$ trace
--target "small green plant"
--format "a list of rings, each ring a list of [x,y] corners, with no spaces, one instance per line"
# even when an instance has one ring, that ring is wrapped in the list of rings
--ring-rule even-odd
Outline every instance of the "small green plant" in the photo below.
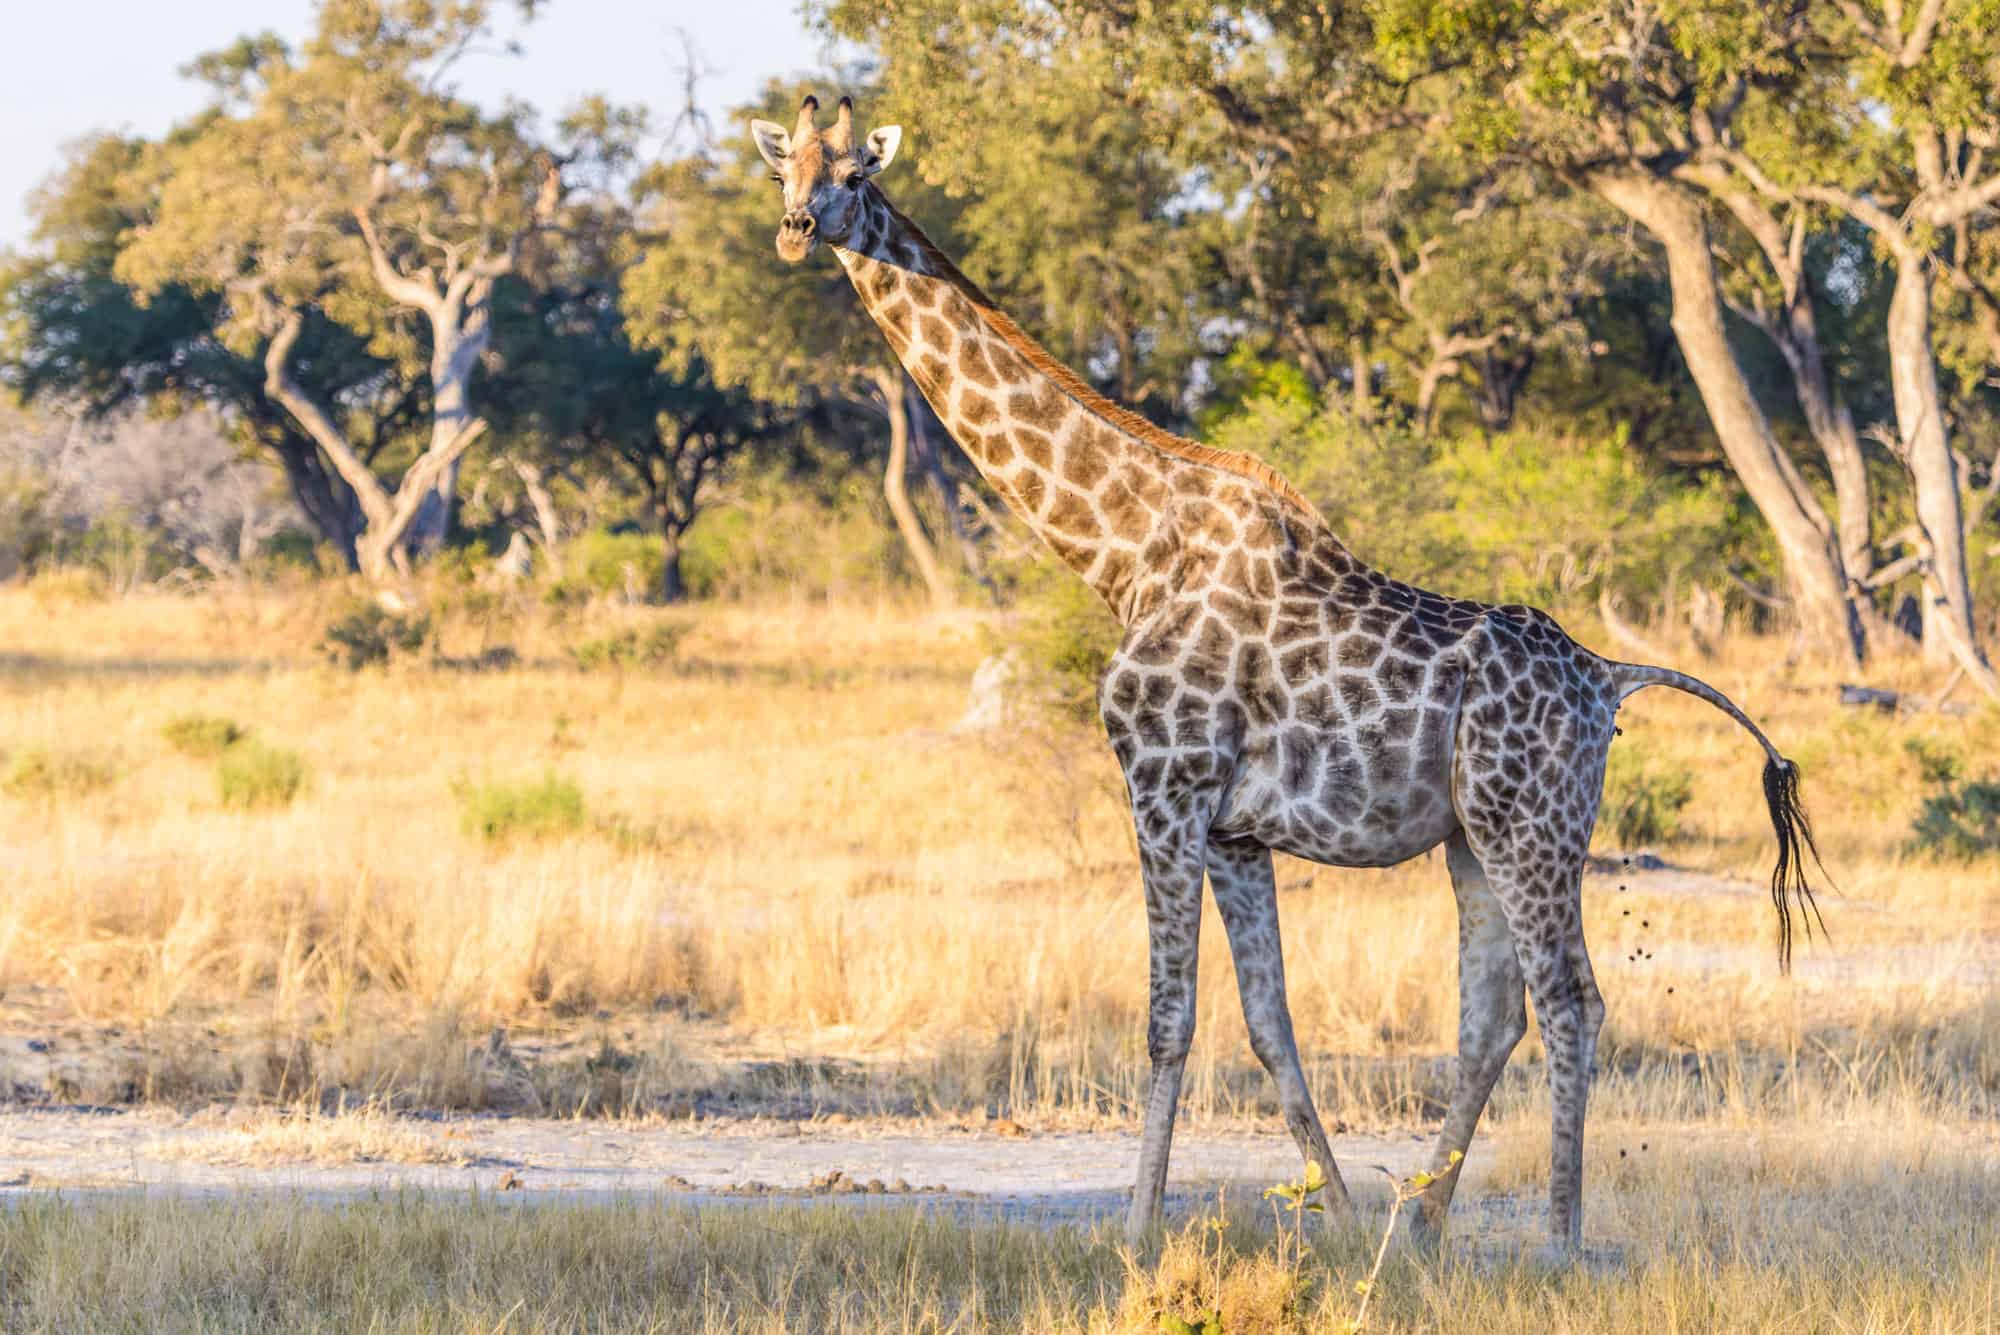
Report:
[[[549,771],[537,780],[521,782],[460,782],[453,787],[460,807],[462,824],[467,833],[494,842],[519,838],[552,838],[572,835],[586,829],[586,806],[582,791],[576,781]]]
[[[1614,747],[1608,759],[1599,825],[1608,827],[1619,848],[1630,848],[1667,843],[1679,833],[1680,814],[1692,798],[1692,774],[1685,768]]]
[[[1418,1197],[1435,1182],[1459,1170],[1463,1160],[1463,1153],[1454,1149],[1449,1155],[1447,1166],[1438,1172],[1420,1171],[1406,1179],[1399,1179],[1387,1168],[1376,1166],[1391,1182],[1392,1198],[1383,1232],[1368,1275],[1354,1284],[1360,1301],[1357,1311],[1343,1326],[1347,1335],[1355,1335],[1363,1329],[1398,1216],[1403,1206]]]
[[[308,776],[305,762],[296,752],[259,742],[245,742],[230,747],[221,754],[216,767],[219,797],[225,807],[245,810],[288,805],[303,791]]]
[[[12,797],[50,799],[83,796],[109,786],[117,777],[117,768],[110,760],[80,752],[60,751],[37,747],[17,754],[7,768],[4,779],[0,779],[0,790]]]
[[[330,660],[353,671],[388,663],[395,654],[415,653],[425,642],[431,626],[427,616],[391,610],[375,600],[358,598],[348,601],[326,625],[320,646]]]
[[[1911,850],[1949,860],[1968,861],[2000,851],[2000,780],[1991,775],[1975,780],[1965,778],[1960,757],[1948,750],[1913,737],[1904,746],[1917,759],[1922,780],[1929,787],[1912,828]]]
[[[680,645],[693,627],[685,623],[666,622],[654,625],[642,635],[635,629],[573,645],[567,650],[578,669],[587,672],[661,667],[672,663],[678,656]]]
[[[1320,1193],[1328,1180],[1318,1160],[1308,1160],[1303,1175],[1299,1180],[1274,1185],[1264,1191],[1264,1198],[1272,1203],[1279,1262],[1297,1275],[1303,1263],[1305,1216],[1324,1214],[1324,1203],[1312,1198]],[[1310,1283],[1301,1275],[1298,1280],[1298,1294],[1302,1304]],[[1288,1231],[1285,1218],[1288,1213],[1291,1218]],[[1291,1253],[1288,1261],[1286,1256],[1288,1244]]]
[[[218,756],[249,736],[249,730],[226,717],[194,713],[181,715],[171,720],[162,728],[161,735],[174,750],[191,757],[206,759]]]

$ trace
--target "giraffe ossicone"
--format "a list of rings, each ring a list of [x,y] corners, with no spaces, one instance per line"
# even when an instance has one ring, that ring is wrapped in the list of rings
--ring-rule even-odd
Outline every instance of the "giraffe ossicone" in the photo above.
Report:
[[[1789,955],[1792,905],[1815,915],[1802,859],[1814,851],[1792,766],[1738,708],[1706,683],[1668,669],[1609,661],[1578,645],[1543,611],[1450,598],[1400,583],[1362,564],[1307,500],[1263,462],[1173,436],[1103,397],[1026,336],[875,185],[902,141],[896,126],[857,139],[848,98],[824,130],[808,97],[793,128],[754,121],[755,143],[784,189],[777,251],[794,264],[828,243],[893,350],[964,452],[1013,512],[1104,599],[1126,630],[1099,690],[1104,723],[1127,783],[1139,845],[1149,927],[1151,1084],[1127,1233],[1137,1243],[1159,1224],[1176,1106],[1195,1019],[1196,957],[1205,877],[1226,928],[1253,1050],[1277,1083],[1284,1118],[1304,1158],[1320,1165],[1338,1207],[1349,1201],[1302,1071],[1287,1004],[1271,853],[1345,867],[1390,866],[1443,844],[1459,912],[1460,1052],[1454,1092],[1431,1166],[1436,1178],[1409,1209],[1420,1242],[1439,1238],[1465,1149],[1534,1002],[1554,1093],[1550,1242],[1563,1253],[1580,1245],[1584,1112],[1604,1008],[1583,938],[1580,882],[1621,700],[1648,685],[1675,686],[1725,711],[1765,750],[1764,789],[1780,851],[1772,881],[1782,964]]]

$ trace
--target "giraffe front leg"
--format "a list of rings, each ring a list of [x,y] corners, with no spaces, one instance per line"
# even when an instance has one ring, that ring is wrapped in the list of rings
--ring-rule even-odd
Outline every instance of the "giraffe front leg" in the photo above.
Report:
[[[1466,1153],[1493,1088],[1526,1028],[1525,985],[1503,910],[1484,871],[1461,830],[1447,842],[1447,858],[1459,914],[1459,1052],[1454,1094],[1429,1167],[1436,1180],[1405,1207],[1404,1216],[1416,1245],[1429,1251],[1439,1244],[1460,1173],[1454,1170],[1452,1155]]]
[[[1237,972],[1240,998],[1253,1051],[1277,1085],[1285,1121],[1304,1159],[1318,1164],[1327,1181],[1326,1195],[1335,1212],[1351,1220],[1354,1211],[1303,1074],[1288,1005],[1271,851],[1259,844],[1210,839],[1207,861],[1209,880],[1226,929]]]
[[[1172,1137],[1184,1067],[1194,1031],[1196,974],[1203,866],[1198,850],[1191,857],[1186,837],[1162,833],[1149,838],[1141,822],[1141,854],[1148,916],[1150,971],[1148,1042],[1151,1076],[1136,1184],[1127,1219],[1126,1240],[1137,1250],[1160,1224]]]

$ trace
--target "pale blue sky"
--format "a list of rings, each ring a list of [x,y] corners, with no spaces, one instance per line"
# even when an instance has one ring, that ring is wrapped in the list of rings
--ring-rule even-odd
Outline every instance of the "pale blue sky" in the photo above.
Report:
[[[241,33],[272,28],[294,41],[309,31],[312,0],[43,0],[36,4],[11,3],[0,48],[0,248],[18,247],[29,239],[25,197],[59,165],[64,146],[94,131],[121,130],[155,135],[200,106],[202,92],[177,73],[194,55],[225,45]],[[541,18],[518,32],[525,56],[472,55],[458,67],[458,86],[482,100],[517,95],[552,115],[592,90],[664,111],[678,95],[679,27],[691,32],[711,73],[703,84],[703,100],[713,113],[747,99],[767,77],[812,68],[823,53],[800,16],[798,0],[549,0]]]

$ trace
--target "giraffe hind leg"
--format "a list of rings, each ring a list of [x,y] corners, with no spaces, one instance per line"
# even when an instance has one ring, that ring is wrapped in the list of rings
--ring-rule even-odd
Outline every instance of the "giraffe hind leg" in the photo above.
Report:
[[[1318,1164],[1326,1180],[1325,1196],[1336,1212],[1352,1217],[1353,1208],[1302,1071],[1288,1005],[1271,852],[1260,844],[1210,839],[1207,860],[1209,882],[1226,929],[1236,968],[1240,997],[1253,1051],[1277,1085],[1285,1121],[1305,1160]]]
[[[1505,916],[1544,1045],[1552,1095],[1549,1249],[1555,1259],[1572,1257],[1581,1245],[1583,1148],[1589,1087],[1604,1007],[1590,967],[1582,927],[1580,891],[1582,850],[1557,851],[1542,844],[1531,856],[1510,858],[1474,843]]]
[[[1452,1155],[1466,1153],[1493,1088],[1526,1028],[1525,985],[1503,910],[1483,869],[1460,830],[1447,840],[1446,851],[1459,917],[1459,1050],[1454,1093],[1429,1167],[1436,1180],[1405,1208],[1405,1219],[1418,1246],[1433,1249],[1442,1239],[1447,1214],[1461,1174],[1453,1170]]]

